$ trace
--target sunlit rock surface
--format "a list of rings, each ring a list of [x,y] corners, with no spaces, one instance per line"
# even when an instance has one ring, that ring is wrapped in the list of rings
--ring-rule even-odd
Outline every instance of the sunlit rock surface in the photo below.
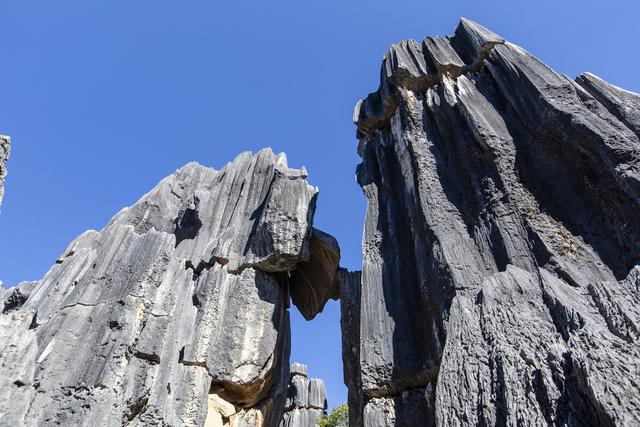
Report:
[[[5,178],[7,174],[7,168],[6,164],[9,157],[10,151],[10,146],[11,142],[10,137],[6,136],[0,135],[0,205],[2,204],[2,200],[4,195],[4,184]]]
[[[313,427],[317,425],[317,421],[326,413],[327,406],[326,395],[326,389],[324,381],[320,379],[314,378],[309,379],[306,364],[293,363],[290,370],[291,375],[289,384],[287,390],[287,397],[285,407],[285,412],[280,427]]]
[[[86,231],[67,247],[41,281],[25,283],[2,293],[0,323],[0,425],[71,425],[276,426],[281,422],[289,380],[290,329],[288,312],[290,273],[301,263],[322,265],[326,259],[314,260],[311,239],[317,189],[306,183],[306,171],[288,168],[285,155],[275,155],[268,148],[255,155],[243,153],[219,171],[192,162],[165,179],[134,205],[119,212],[102,231]],[[311,305],[323,307],[328,277],[320,277],[322,290]],[[305,286],[311,287],[315,279],[307,274]]]
[[[362,285],[346,276],[345,283],[354,283],[342,291],[345,376],[350,390],[351,424],[370,426],[399,425],[640,425],[639,269],[640,255],[640,96],[613,86],[588,73],[573,80],[554,71],[528,53],[474,22],[462,19],[453,36],[393,44],[384,58],[379,89],[357,104],[354,114],[362,159],[356,175],[368,201],[363,247]]]

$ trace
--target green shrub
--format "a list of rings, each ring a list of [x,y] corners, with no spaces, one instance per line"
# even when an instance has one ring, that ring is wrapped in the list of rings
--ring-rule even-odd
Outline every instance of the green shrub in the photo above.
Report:
[[[330,414],[325,415],[318,420],[317,427],[348,427],[348,420],[349,418],[348,407],[346,403],[345,403],[333,408]]]

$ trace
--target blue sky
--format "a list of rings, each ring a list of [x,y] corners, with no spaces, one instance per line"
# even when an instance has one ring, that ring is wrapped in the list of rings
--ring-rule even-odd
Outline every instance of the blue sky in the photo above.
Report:
[[[343,266],[358,270],[365,202],[353,174],[357,163],[355,129],[350,119],[355,101],[377,88],[381,57],[389,44],[404,39],[451,34],[461,15],[477,21],[536,55],[558,71],[573,76],[588,70],[619,86],[640,93],[638,42],[640,1],[618,1],[384,1],[378,0],[233,2],[141,0],[131,1],[1,0],[2,34],[0,77],[0,133],[13,136],[13,147],[0,222],[0,280],[11,286],[23,280],[40,278],[71,239],[87,229],[101,229],[111,216],[143,195],[165,176],[192,159],[218,169],[240,152],[270,146],[276,151],[286,151],[291,167],[307,166],[310,183],[321,187],[315,225],[337,237],[343,250]],[[293,360],[309,364],[310,374],[327,380],[330,407],[347,399],[342,380],[338,303],[332,303],[312,322],[307,322],[292,308]]]

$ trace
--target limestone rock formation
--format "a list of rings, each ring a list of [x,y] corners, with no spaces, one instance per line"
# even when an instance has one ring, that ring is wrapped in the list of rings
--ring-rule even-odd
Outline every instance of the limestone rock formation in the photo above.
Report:
[[[291,278],[295,285],[291,287],[291,298],[306,320],[312,320],[317,314],[323,310],[324,306],[329,299],[339,299],[340,290],[337,273],[340,259],[340,251],[338,243],[334,237],[314,228],[309,239],[310,260],[306,262],[301,262],[291,274]]]
[[[10,137],[6,136],[0,135],[0,205],[2,204],[2,200],[4,195],[4,181],[7,174],[7,169],[6,164],[9,157],[10,151],[10,146],[11,142]]]
[[[555,72],[521,48],[473,22],[463,19],[451,37],[428,37],[421,43],[407,41],[391,46],[383,61],[380,88],[358,103],[354,113],[362,161],[356,173],[368,201],[363,248],[362,283],[346,274],[342,294],[346,377],[350,392],[352,426],[414,425],[640,425],[640,219],[640,96],[613,86],[587,73],[574,80]]]
[[[324,250],[314,249],[314,236],[323,242],[335,240],[311,228],[318,190],[306,183],[306,171],[288,168],[284,154],[275,156],[268,148],[255,155],[244,153],[218,171],[191,162],[163,181],[134,205],[119,212],[102,231],[86,231],[68,246],[42,280],[20,284],[0,295],[0,425],[57,425],[276,426],[281,422],[289,378],[290,330],[289,319],[289,289],[296,284],[290,273],[300,265],[325,265]],[[311,306],[324,306],[328,276],[319,277],[320,291]],[[313,287],[314,278],[306,273],[304,287]],[[324,258],[315,260],[313,253],[321,253]]]
[[[287,391],[287,397],[285,405],[285,411],[280,427],[312,427],[316,426],[317,420],[325,414],[327,407],[325,382],[320,379],[312,378],[308,378],[307,366],[297,363],[293,363],[290,369],[291,376]]]
[[[338,276],[340,291],[341,321],[342,339],[343,367],[345,383],[348,389],[349,426],[362,426],[362,413],[365,400],[363,393],[360,366],[360,330],[361,296],[362,292],[361,285],[361,272],[350,272],[346,269],[340,268]]]

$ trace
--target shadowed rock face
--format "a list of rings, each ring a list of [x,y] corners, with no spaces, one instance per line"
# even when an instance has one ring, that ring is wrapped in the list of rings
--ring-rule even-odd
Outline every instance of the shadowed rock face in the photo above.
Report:
[[[317,189],[306,184],[306,172],[288,168],[284,155],[275,156],[268,148],[253,156],[245,152],[219,171],[191,163],[169,176],[134,205],[119,212],[102,231],[88,231],[72,242],[41,281],[24,283],[3,293],[0,320],[0,423],[4,425],[89,425],[99,421],[100,425],[278,425],[281,420],[289,377],[290,330],[288,313],[290,274],[301,263],[322,264],[311,256],[310,241]],[[320,310],[326,301],[321,295],[313,301]],[[306,286],[313,286],[313,277],[307,276]]]
[[[363,277],[345,275],[342,293],[344,337],[349,339],[344,354],[353,425],[624,425],[640,423],[639,269],[640,255],[640,96],[610,85],[587,73],[574,81],[555,72],[522,49],[472,21],[462,20],[453,36],[405,42],[392,46],[384,58],[379,89],[357,104],[354,114],[362,160],[356,175],[368,201],[363,248]]]
[[[6,164],[9,157],[10,151],[10,144],[11,142],[9,137],[0,135],[0,206],[4,195],[4,182],[7,172]]]
[[[309,241],[310,260],[306,262],[301,262],[291,274],[291,298],[306,320],[312,320],[317,314],[323,310],[324,306],[329,299],[338,299],[340,291],[337,274],[340,257],[340,251],[336,238],[313,228]]]
[[[340,290],[341,319],[342,339],[343,368],[345,383],[348,389],[349,425],[358,426],[362,425],[362,414],[365,401],[362,388],[362,378],[360,368],[360,332],[361,306],[360,308],[362,290],[361,285],[361,272],[350,272],[342,267],[338,273],[338,278]]]

